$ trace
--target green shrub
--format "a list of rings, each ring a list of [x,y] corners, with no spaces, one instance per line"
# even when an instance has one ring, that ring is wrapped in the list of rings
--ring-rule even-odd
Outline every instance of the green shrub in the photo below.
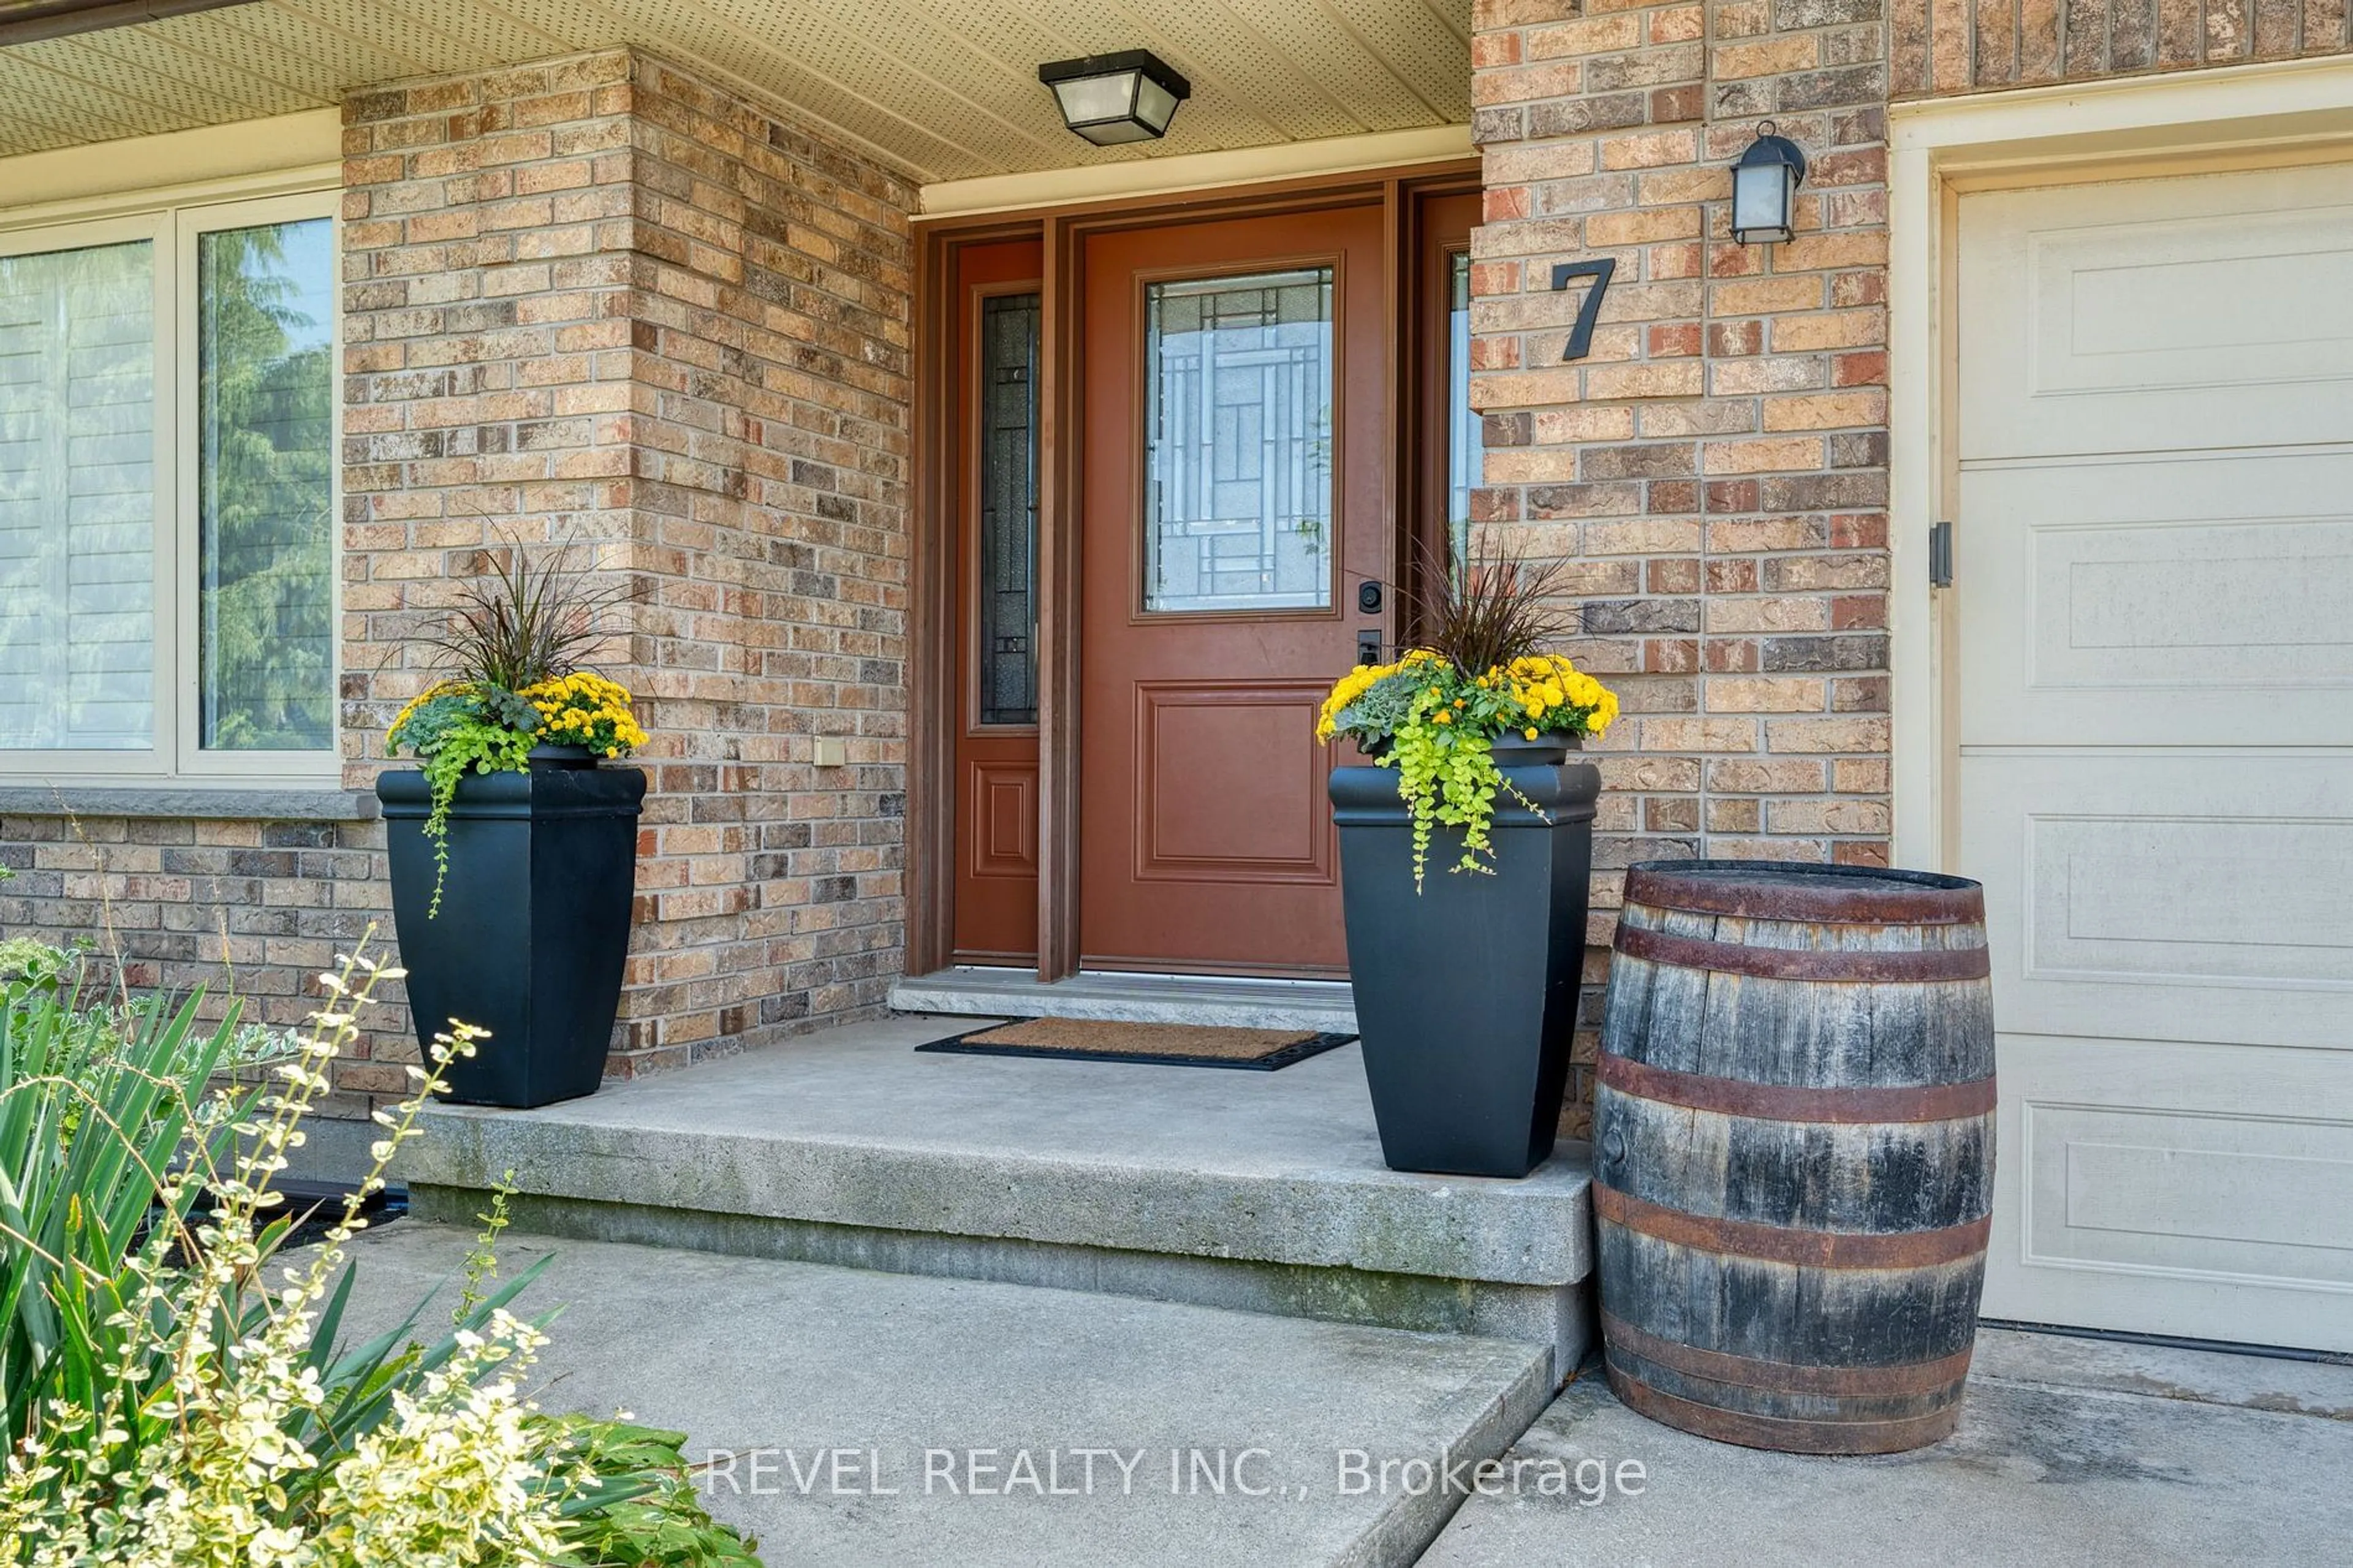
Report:
[[[537,1412],[521,1390],[545,1331],[507,1310],[543,1266],[486,1290],[497,1224],[480,1247],[450,1331],[426,1344],[413,1338],[422,1305],[387,1332],[339,1352],[336,1342],[353,1284],[344,1247],[449,1057],[470,1049],[480,1032],[457,1026],[408,1102],[384,1113],[373,1169],[320,1248],[280,1256],[290,1226],[272,1185],[378,981],[398,974],[354,955],[323,981],[333,996],[262,1089],[212,1088],[240,1037],[236,1017],[199,1029],[195,1005],[125,1009],[137,1026],[91,1042],[88,1012],[54,990],[10,991],[0,1013],[0,1232],[9,1246],[0,1300],[0,1370],[7,1385],[8,1451],[0,1479],[0,1563],[114,1563],[196,1568],[361,1568],[364,1565],[757,1563],[744,1541],[707,1516],[685,1479],[681,1434]]]

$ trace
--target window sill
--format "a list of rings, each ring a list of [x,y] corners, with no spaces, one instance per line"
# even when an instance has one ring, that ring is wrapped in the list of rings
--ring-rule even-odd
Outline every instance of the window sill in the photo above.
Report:
[[[372,792],[324,785],[269,788],[188,786],[185,784],[62,785],[0,784],[0,816],[345,822],[371,821],[379,816],[379,801]]]

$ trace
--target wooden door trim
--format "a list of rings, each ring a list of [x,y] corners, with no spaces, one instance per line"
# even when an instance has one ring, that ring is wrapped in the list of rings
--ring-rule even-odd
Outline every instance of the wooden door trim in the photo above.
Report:
[[[1349,203],[1409,186],[1447,182],[1478,186],[1482,161],[1474,157],[1283,179],[1217,189],[1104,198],[1087,202],[1047,205],[1020,212],[919,217],[914,222],[918,241],[926,246],[957,239],[971,232],[1018,230],[1023,224],[1033,233],[1050,222],[1083,229],[1119,225],[1152,226],[1278,212],[1311,211],[1337,203]]]
[[[907,920],[905,969],[910,975],[932,972],[951,963],[955,949],[953,906],[957,792],[956,743],[965,710],[957,668],[959,499],[960,466],[943,456],[957,449],[962,300],[957,284],[957,253],[963,247],[1032,237],[1035,224],[1016,222],[974,226],[937,243],[917,246],[914,300],[918,328],[913,344],[912,472],[908,651],[909,712],[907,786],[905,805]]]
[[[1416,192],[1479,189],[1481,162],[1475,158],[1280,180],[1229,189],[1111,198],[1029,212],[929,218],[916,225],[912,433],[908,771],[906,805],[907,973],[931,973],[953,962],[956,791],[955,743],[965,710],[956,669],[957,466],[944,456],[953,450],[958,387],[956,252],[965,246],[1039,236],[1045,250],[1040,289],[1039,529],[1039,977],[1049,982],[1076,974],[1078,966],[1078,627],[1064,623],[1078,601],[1080,532],[1074,521],[1082,473],[1078,443],[1061,438],[1077,428],[1077,310],[1083,298],[1082,239],[1091,232],[1330,208],[1379,200],[1392,232],[1389,321],[1393,404],[1420,404],[1406,370],[1414,334],[1401,318],[1408,209]],[[1383,479],[1397,561],[1409,560],[1410,503],[1398,466],[1413,444],[1402,439]],[[1403,626],[1394,595],[1387,612],[1392,630]]]
[[[1038,973],[1047,983],[1074,975],[1078,968],[1079,731],[1079,562],[1082,531],[1077,525],[1080,442],[1063,438],[1079,428],[1076,366],[1078,307],[1083,294],[1082,251],[1074,226],[1059,217],[1045,222],[1040,327],[1039,556],[1039,889]]]
[[[1480,195],[1476,179],[1433,177],[1405,184],[1398,204],[1398,235],[1394,274],[1402,295],[1394,315],[1398,336],[1397,434],[1398,502],[1396,532],[1397,583],[1392,587],[1398,602],[1391,622],[1401,645],[1416,638],[1429,587],[1420,570],[1422,546],[1444,542],[1442,524],[1429,521],[1446,500],[1449,454],[1442,414],[1448,395],[1446,309],[1442,301],[1444,248],[1436,237],[1428,208],[1435,200]]]

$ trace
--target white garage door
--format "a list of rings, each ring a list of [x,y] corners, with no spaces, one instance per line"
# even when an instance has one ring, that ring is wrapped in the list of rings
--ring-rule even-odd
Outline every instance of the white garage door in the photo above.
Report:
[[[2260,1343],[2353,1351],[2353,163],[1967,195],[1960,205],[1958,617],[1960,869],[1985,880],[1994,946],[2002,1121],[1987,1316]]]

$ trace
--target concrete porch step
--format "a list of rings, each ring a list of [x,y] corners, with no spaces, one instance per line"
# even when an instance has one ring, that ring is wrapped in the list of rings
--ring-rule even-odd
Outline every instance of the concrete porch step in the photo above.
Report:
[[[890,1004],[899,1013],[998,1016],[1054,1016],[1260,1028],[1295,1028],[1354,1034],[1356,1024],[1351,986],[1345,981],[1308,981],[1091,972],[1050,984],[1040,983],[1034,971],[966,965],[901,980],[893,986]]]
[[[527,1112],[435,1107],[400,1167],[419,1216],[469,1224],[503,1173],[513,1172],[515,1224],[522,1231],[1149,1298],[1287,1316],[1505,1339],[1547,1346],[1562,1376],[1584,1355],[1590,1326],[1588,1175],[1581,1146],[1567,1148],[1525,1182],[1438,1178],[1393,1173],[1383,1165],[1357,1049],[1351,1045],[1274,1072],[914,1053],[913,1046],[969,1027],[968,1020],[905,1017],[836,1029]]]
[[[690,1461],[717,1460],[702,1490],[715,1515],[754,1533],[765,1562],[857,1568],[955,1564],[966,1568],[1199,1568],[1210,1564],[1281,1564],[1284,1568],[1399,1568],[1415,1561],[1461,1500],[1406,1466],[1473,1465],[1502,1453],[1540,1414],[1553,1389],[1542,1346],[1261,1317],[1060,1290],[899,1276],[593,1242],[537,1240],[508,1235],[498,1249],[506,1274],[553,1250],[549,1272],[516,1302],[524,1316],[564,1307],[531,1382],[543,1409],[607,1415],[622,1408],[647,1424],[687,1433]],[[357,1271],[348,1336],[388,1327],[463,1269],[470,1232],[410,1219],[364,1233],[352,1246]],[[1386,1488],[1342,1478],[1359,1452],[1363,1473]]]

